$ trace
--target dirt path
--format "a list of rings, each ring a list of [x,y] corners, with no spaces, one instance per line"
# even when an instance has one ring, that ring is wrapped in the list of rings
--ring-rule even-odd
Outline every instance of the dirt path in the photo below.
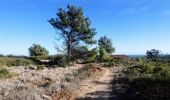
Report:
[[[114,69],[112,68],[101,68],[102,70],[100,77],[96,78],[92,78],[84,81],[85,82],[80,83],[80,88],[77,94],[78,94],[78,100],[118,100],[116,95],[113,95],[112,90],[112,86],[111,82],[113,79],[114,73]]]

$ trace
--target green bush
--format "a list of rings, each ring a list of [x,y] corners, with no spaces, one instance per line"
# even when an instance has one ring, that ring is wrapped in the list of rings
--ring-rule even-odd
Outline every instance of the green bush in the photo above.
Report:
[[[107,65],[105,66],[111,67],[115,65],[115,60],[114,59],[110,59]]]
[[[0,66],[9,66],[7,67],[16,66],[27,66],[33,63],[31,60],[23,58],[18,58],[4,57],[0,57]]]
[[[136,58],[136,61],[140,64],[144,63],[143,62],[142,58]]]
[[[30,56],[48,56],[49,52],[46,48],[41,46],[42,45],[37,44],[33,44],[28,50],[29,50]]]
[[[42,70],[46,67],[44,65],[37,65],[37,70]]]
[[[169,96],[170,90],[170,68],[168,63],[157,62],[149,61],[144,62],[146,63],[140,64],[139,63],[134,66],[128,68],[127,74],[126,72],[126,76],[127,76],[129,80],[130,78],[129,82],[126,83],[127,87],[125,92],[123,92],[120,96],[122,100],[170,100],[170,94]]]
[[[21,58],[19,59],[15,59],[14,66],[27,66],[33,63],[31,62],[33,61],[26,59]]]
[[[92,49],[92,50],[88,52],[87,59],[86,57],[87,61],[85,62],[93,62],[97,59],[98,55],[98,52],[96,48],[94,49]]]
[[[112,58],[109,62],[109,66],[114,66],[115,64],[114,58],[113,60]]]
[[[155,68],[151,65],[145,65],[144,68],[144,73],[147,74],[152,74],[153,72],[153,68]]]
[[[170,94],[169,96],[170,90],[170,81],[169,79],[165,80],[154,79],[148,78],[136,78],[138,79],[134,79],[131,83],[130,81],[128,89],[125,92],[120,95],[121,99],[122,100],[170,100]]]
[[[68,63],[66,60],[65,56],[61,55],[56,55],[58,56],[55,56],[51,58],[49,63],[52,65],[56,65],[60,67],[65,67],[69,64]]]
[[[122,64],[126,66],[130,65],[129,64],[129,60],[125,58],[114,58],[116,64]]]
[[[6,69],[0,69],[0,78],[6,78],[4,79],[9,78],[11,78],[17,74],[15,74],[10,72]]]
[[[153,69],[153,73],[158,73],[162,71],[164,69],[161,67],[156,67]]]
[[[152,65],[146,64],[138,64],[140,65],[136,65],[132,67],[128,68],[129,74],[136,74],[134,75],[139,74],[152,74],[153,72],[154,67]]]
[[[154,72],[152,76],[152,78],[160,79],[161,80],[166,79],[170,79],[170,68],[158,67],[154,68],[154,69],[153,73]]]
[[[99,49],[100,57],[100,61],[104,62],[108,62],[110,58],[105,49],[103,48],[102,47],[100,51]]]

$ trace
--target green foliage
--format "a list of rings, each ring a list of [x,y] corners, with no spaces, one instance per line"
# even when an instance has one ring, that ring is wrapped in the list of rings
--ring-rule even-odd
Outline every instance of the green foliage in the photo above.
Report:
[[[105,36],[101,37],[100,38],[98,41],[99,48],[99,52],[100,58],[99,56],[100,61],[105,62],[109,62],[110,59],[109,54],[113,54],[111,53],[115,52],[115,48],[112,46],[112,42],[111,39],[110,39]]]
[[[37,70],[43,70],[45,67],[45,65],[37,65]]]
[[[10,72],[6,69],[0,69],[0,78],[6,78],[4,79],[9,78],[11,78],[17,74],[15,74]]]
[[[95,48],[90,51],[88,53],[85,59],[87,59],[86,63],[87,62],[93,62],[97,59],[98,55],[98,51],[97,48]]]
[[[15,59],[15,61],[13,63],[14,66],[27,66],[32,64],[33,62],[30,60],[21,58],[19,59]]]
[[[0,66],[9,66],[7,67],[16,66],[27,66],[33,63],[31,60],[23,58],[18,58],[4,57],[0,57]]]
[[[142,58],[136,58],[136,61],[140,64],[144,63],[143,62]]]
[[[170,80],[168,79],[169,80],[164,80],[163,78],[163,80],[147,78],[138,78],[136,79],[135,79],[131,82],[129,83],[129,87],[121,96],[121,100],[169,100],[170,98],[170,94],[169,96],[170,90]]]
[[[100,61],[106,62],[109,61],[110,58],[105,49],[106,48],[101,48],[99,51],[100,57]]]
[[[64,55],[58,55],[53,57],[52,57],[50,62],[48,62],[52,65],[56,65],[60,67],[65,67],[69,64],[68,63]]]
[[[74,50],[75,52],[74,51],[75,55],[74,53],[75,61],[77,59],[81,59],[85,58],[90,51],[89,50],[87,46],[81,46],[79,47],[78,47]],[[73,59],[73,61],[74,61],[74,60]]]
[[[128,68],[126,75],[127,78],[128,76],[129,81],[125,84],[127,85],[128,83],[128,87],[126,90],[121,96],[122,100],[169,100],[170,98],[169,94],[170,90],[170,68],[168,65],[168,63],[159,62],[151,61],[144,61],[143,59],[143,64],[138,64],[134,66]]]
[[[121,65],[128,66],[129,64],[129,60],[124,58],[114,58],[115,64],[119,65],[123,64]]]
[[[30,56],[48,56],[49,52],[46,48],[41,46],[42,45],[37,44],[33,44],[28,50],[29,50]]]
[[[115,48],[112,46],[112,42],[111,39],[110,39],[105,36],[101,37],[100,38],[98,41],[99,49],[100,49],[104,48],[108,54],[113,54],[111,53],[115,52]]]
[[[136,65],[132,67],[128,68],[129,74],[139,75],[142,74],[142,75],[145,74],[152,74],[153,72],[154,67],[152,65],[146,64],[138,64],[140,65]]]
[[[113,67],[115,64],[115,60],[114,59],[110,59],[108,63],[109,68],[110,67]]]
[[[153,72],[152,78],[155,78],[161,80],[166,79],[170,79],[170,68],[168,67],[155,67],[153,70],[154,74]]]
[[[153,61],[158,61],[158,59],[160,55],[160,51],[155,49],[151,49],[151,50],[146,52],[147,57],[146,55],[147,59],[149,59]]]
[[[64,41],[64,43],[63,43],[65,47],[64,51],[66,51],[67,59],[68,63],[69,62],[73,59],[75,59],[75,55],[73,55],[76,54],[75,48],[79,47],[81,41],[81,45],[83,41],[84,44],[93,44],[97,42],[93,39],[93,38],[95,34],[96,34],[95,29],[91,28],[91,23],[90,19],[84,16],[83,9],[80,7],[72,6],[68,5],[67,10],[60,8],[58,10],[57,14],[57,18],[53,18],[49,20],[49,22],[53,27],[59,31],[60,32],[57,32],[59,35]]]

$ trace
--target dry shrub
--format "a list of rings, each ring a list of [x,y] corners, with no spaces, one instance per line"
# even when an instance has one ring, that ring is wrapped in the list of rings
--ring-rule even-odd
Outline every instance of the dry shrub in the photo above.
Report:
[[[62,90],[64,91],[57,92],[52,95],[52,99],[55,100],[76,100],[76,94],[75,93],[68,90]]]

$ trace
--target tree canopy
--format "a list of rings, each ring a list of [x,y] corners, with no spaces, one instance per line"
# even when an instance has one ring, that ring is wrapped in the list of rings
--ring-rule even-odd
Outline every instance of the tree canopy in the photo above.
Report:
[[[50,53],[49,52],[46,48],[41,46],[41,45],[38,44],[34,44],[28,49],[29,51],[30,56],[46,56]]]
[[[84,16],[84,13],[82,8],[80,7],[72,6],[68,5],[66,10],[62,8],[59,8],[56,14],[58,16],[55,18],[51,18],[49,21],[50,24],[56,29],[57,29],[57,33],[64,41],[64,45],[66,50],[66,54],[69,61],[70,60],[75,57],[74,56],[75,52],[74,54],[76,48],[80,47],[80,43],[83,44],[95,44],[96,42],[93,38],[96,33],[96,32],[94,28],[91,28],[91,22],[89,18]]]
[[[113,47],[111,39],[105,36],[101,37],[100,38],[98,41],[99,49],[105,49],[108,54],[113,54],[111,53],[115,52],[115,48]]]
[[[157,61],[160,55],[160,51],[155,49],[150,49],[152,50],[148,50],[146,53],[146,56],[147,58],[152,60],[153,61]]]

